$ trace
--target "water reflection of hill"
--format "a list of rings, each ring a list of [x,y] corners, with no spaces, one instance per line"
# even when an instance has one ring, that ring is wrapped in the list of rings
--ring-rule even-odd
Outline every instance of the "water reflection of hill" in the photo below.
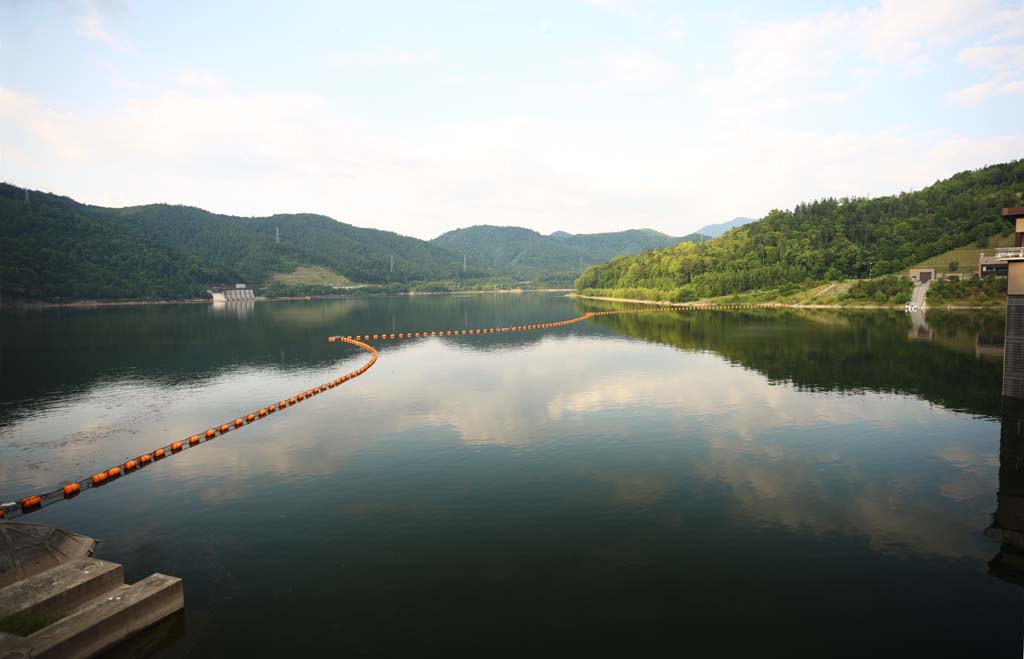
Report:
[[[1002,363],[993,359],[981,359],[977,349],[979,335],[991,344],[1002,333],[1004,320],[1001,314],[928,313],[931,341],[908,340],[912,325],[906,314],[874,311],[796,310],[753,310],[749,311],[695,311],[598,317],[594,322],[635,338],[662,343],[688,350],[710,350],[741,366],[761,372],[773,382],[788,382],[805,389],[827,391],[871,391],[915,394],[943,407],[996,417],[1000,412]]]
[[[432,296],[259,303],[252,305],[193,305],[59,309],[37,312],[3,312],[0,341],[0,424],[39,404],[52,404],[54,400],[85,390],[97,383],[118,380],[144,380],[168,386],[179,386],[202,381],[242,365],[285,371],[330,365],[355,349],[325,341],[333,334],[361,334],[378,331],[413,331],[498,326],[561,320],[572,313],[572,303],[552,295],[478,296]],[[544,339],[540,332],[465,339],[465,344],[488,351],[509,344],[526,344]],[[383,351],[392,346],[380,343]]]

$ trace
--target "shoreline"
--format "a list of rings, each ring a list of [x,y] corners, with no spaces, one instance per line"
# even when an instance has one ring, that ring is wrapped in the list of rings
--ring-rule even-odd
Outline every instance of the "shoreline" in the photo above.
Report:
[[[16,300],[0,306],[18,310],[41,310],[63,308],[97,308],[101,307],[171,305],[194,304],[214,304],[213,299],[198,299],[166,300],[116,300],[112,301],[80,300],[65,302],[24,301]],[[548,289],[508,289],[453,291],[412,291],[388,293],[371,293],[363,295],[348,295],[344,294],[278,297],[269,298],[265,297],[254,298],[254,302],[304,301],[320,299],[357,299],[369,297],[417,296],[432,295],[505,294],[570,292],[574,290],[570,288],[561,289],[552,288]]]
[[[618,298],[603,296],[592,296],[570,293],[567,297],[582,299],[650,305],[680,308],[700,308],[709,304],[716,304],[721,308],[765,305],[780,308],[803,309],[864,309],[887,310],[902,310],[906,308],[902,305],[878,305],[856,304],[858,305],[791,303],[774,302],[738,303],[734,304],[724,303],[705,303],[697,302],[675,303],[667,301],[657,301],[627,298]],[[950,305],[925,305],[924,311],[929,309],[952,310],[986,310],[1005,311],[1005,305],[990,306]]]

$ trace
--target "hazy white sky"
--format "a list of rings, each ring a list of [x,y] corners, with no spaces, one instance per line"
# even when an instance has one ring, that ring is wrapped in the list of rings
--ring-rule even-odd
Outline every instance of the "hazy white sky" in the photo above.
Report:
[[[648,0],[439,1],[294,3],[4,0],[0,4],[0,179],[106,206],[171,201],[238,215],[317,211],[347,222],[428,238],[453,228],[484,223],[586,233],[647,226],[680,236],[701,226],[825,196],[876,195],[918,188],[962,170],[1024,156],[1024,1],[987,0],[879,2],[691,3]]]

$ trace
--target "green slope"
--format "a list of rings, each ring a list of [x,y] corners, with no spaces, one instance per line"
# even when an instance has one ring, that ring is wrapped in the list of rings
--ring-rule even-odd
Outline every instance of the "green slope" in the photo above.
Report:
[[[208,285],[237,280],[238,275],[232,271],[142,237],[121,231],[107,223],[96,220],[83,213],[80,205],[67,198],[32,192],[30,203],[25,203],[23,189],[0,183],[0,292],[6,298],[25,298],[39,300],[74,299],[169,299],[205,297]]]
[[[685,240],[696,240],[704,238],[695,234],[684,238],[673,237],[648,229],[592,234],[573,234],[558,232],[546,236],[532,230],[519,227],[505,227],[480,225],[448,232],[432,240],[432,243],[467,257],[467,262],[495,271],[508,273],[517,278],[543,282],[552,285],[569,286],[578,274],[581,258],[584,266],[602,262],[619,255],[635,254],[651,248],[669,246]]]
[[[274,273],[290,273],[300,266],[320,266],[328,268],[352,281],[364,283],[406,282],[480,276],[487,273],[475,270],[462,274],[461,259],[450,252],[424,241],[390,232],[352,226],[321,215],[294,214],[247,218],[216,214],[192,207],[158,204],[120,209],[90,207],[89,213],[121,228],[193,254],[238,272],[246,282],[259,285],[267,281]],[[395,271],[390,270],[393,256]]]
[[[620,257],[585,271],[575,284],[580,290],[608,295],[659,297],[676,300],[687,300],[811,281],[847,279],[898,272],[909,266],[974,241],[1005,231],[1008,227],[1000,215],[1002,207],[1024,204],[1024,159],[961,173],[918,191],[871,199],[827,199],[799,205],[791,211],[772,210],[765,218],[731,231],[709,242],[685,243],[666,249],[652,250],[633,257]]]
[[[911,265],[910,268],[935,268],[942,273],[949,272],[949,263],[954,262],[958,263],[958,271],[967,274],[977,272],[979,256],[983,253],[993,256],[997,247],[1012,247],[1014,243],[1014,234],[1009,223],[1006,223],[1006,231],[953,249]],[[908,268],[903,272],[910,272]],[[979,243],[984,243],[984,247]]]

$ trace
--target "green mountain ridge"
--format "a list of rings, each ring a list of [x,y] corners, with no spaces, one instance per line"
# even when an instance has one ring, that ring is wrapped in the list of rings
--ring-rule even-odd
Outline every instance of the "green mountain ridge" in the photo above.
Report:
[[[172,299],[204,297],[209,286],[245,282],[258,288],[269,283],[277,273],[292,273],[298,268],[326,268],[356,283],[405,286],[447,281],[460,288],[481,282],[506,286],[525,277],[540,285],[570,286],[577,275],[581,255],[587,264],[679,240],[648,230],[586,235],[558,233],[548,238],[528,229],[509,228],[476,245],[464,270],[463,251],[387,231],[357,227],[318,214],[287,214],[249,218],[218,214],[190,206],[161,204],[116,208],[86,205],[56,194],[32,191],[26,204],[24,188],[0,183],[0,249],[5,256],[0,267],[0,295],[37,300],[98,299]],[[479,259],[481,253],[498,252],[513,243],[519,245],[515,260]],[[519,235],[519,242],[509,242],[509,232]]]
[[[530,229],[506,226],[479,225],[447,232],[430,241],[458,254],[465,254],[468,263],[478,264],[482,267],[508,273],[520,279],[541,280],[551,285],[569,286],[579,273],[580,259],[586,265],[654,248],[665,247],[687,241],[701,240],[706,238],[695,233],[684,237],[673,237],[651,229],[637,229],[615,232],[588,234],[571,234],[561,231],[546,235]]]
[[[1001,208],[1024,204],[1024,159],[960,173],[917,191],[875,198],[826,199],[800,204],[790,211],[774,210],[760,220],[732,230],[713,240],[647,251],[635,256],[617,257],[604,264],[587,269],[575,282],[581,292],[612,296],[683,301],[815,281],[857,278],[896,272],[912,264],[1011,228],[1001,217]]]

